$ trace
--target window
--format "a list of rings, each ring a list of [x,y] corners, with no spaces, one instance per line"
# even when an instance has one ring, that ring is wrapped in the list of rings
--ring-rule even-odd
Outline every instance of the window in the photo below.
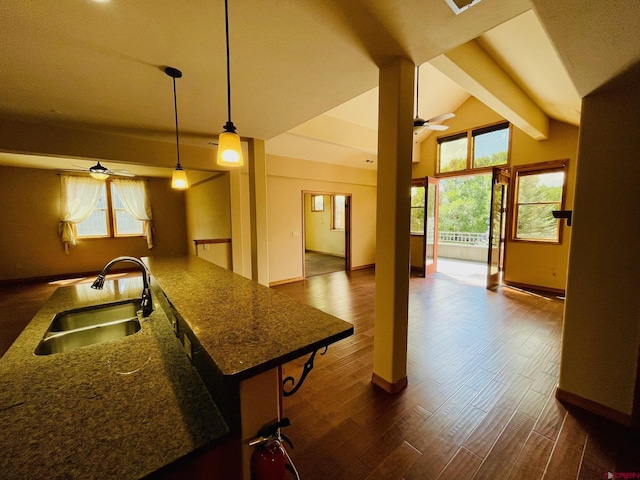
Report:
[[[332,221],[331,230],[345,230],[345,211],[346,197],[343,195],[333,195],[332,198]]]
[[[105,181],[101,186],[100,193],[96,207],[86,220],[75,225],[77,238],[106,237],[113,236],[117,237],[126,236],[142,236],[144,233],[144,227],[143,222],[134,218],[126,209],[118,193],[113,182]]]
[[[108,205],[106,191],[106,183],[103,183],[100,187],[100,192],[96,206],[87,219],[79,223],[75,224],[76,237],[80,238],[85,237],[100,237],[109,236],[108,221]]]
[[[76,237],[89,238],[123,236],[142,236],[146,238],[149,250],[153,247],[152,214],[146,181],[135,179],[118,179],[102,181],[89,177],[73,175],[61,175],[60,216],[59,233],[67,255],[71,246],[76,246]]]
[[[324,211],[324,196],[322,195],[311,195],[311,211],[314,212],[319,212]]]
[[[439,172],[449,172],[465,170],[467,168],[468,142],[467,133],[438,140],[439,148],[438,147]]]
[[[566,161],[560,161],[543,164],[515,167],[514,172],[515,183],[514,216],[512,238],[516,240],[557,243],[561,241],[561,221],[552,217],[552,210],[562,210],[565,191]]]
[[[508,165],[509,151],[509,124],[505,122],[496,125],[480,128],[449,136],[438,138],[437,171],[441,173],[461,172],[488,168],[497,165]]]
[[[420,185],[415,185],[411,187],[411,217],[410,230],[411,234],[415,234],[424,235],[425,189],[424,183]]]
[[[497,127],[489,127],[472,131],[473,147],[473,158],[472,169],[499,165],[506,165],[508,162],[509,138],[509,130],[508,125],[502,124]]]

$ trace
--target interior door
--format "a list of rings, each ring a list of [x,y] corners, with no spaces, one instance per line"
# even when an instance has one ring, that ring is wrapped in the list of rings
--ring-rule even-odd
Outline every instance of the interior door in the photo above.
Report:
[[[501,275],[504,268],[504,258],[506,239],[506,228],[507,192],[510,176],[508,170],[494,167],[493,171],[492,182],[489,231],[488,250],[487,289],[496,288],[501,282]]]
[[[425,222],[425,275],[434,274],[437,270],[437,256],[438,222],[439,186],[438,179],[433,177],[426,177],[425,182],[425,210],[424,214]]]

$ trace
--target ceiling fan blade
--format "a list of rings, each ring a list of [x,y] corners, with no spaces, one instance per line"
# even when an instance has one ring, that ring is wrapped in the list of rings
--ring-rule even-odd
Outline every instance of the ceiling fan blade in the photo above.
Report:
[[[447,130],[450,127],[446,125],[428,124],[428,123],[424,125],[424,127],[432,130],[441,131]]]
[[[436,123],[444,121],[455,117],[455,113],[444,113],[446,114],[439,115],[430,119],[429,119],[425,122],[429,123]]]
[[[89,169],[85,167],[76,165],[75,164],[72,166],[76,167],[76,169],[83,171],[89,171]]]
[[[109,174],[117,176],[130,177],[135,177],[135,175],[129,172],[110,171]]]

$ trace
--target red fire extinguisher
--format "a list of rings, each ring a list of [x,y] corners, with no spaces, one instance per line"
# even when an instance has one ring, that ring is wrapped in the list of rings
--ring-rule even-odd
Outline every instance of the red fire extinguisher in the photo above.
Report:
[[[299,475],[290,457],[286,451],[282,443],[283,440],[288,443],[291,448],[293,448],[291,441],[284,435],[280,432],[280,428],[290,426],[289,418],[285,418],[280,421],[263,427],[258,433],[257,437],[249,441],[249,445],[255,447],[251,460],[251,476],[252,480],[286,480],[286,474],[287,470],[292,473],[296,480],[300,480]]]

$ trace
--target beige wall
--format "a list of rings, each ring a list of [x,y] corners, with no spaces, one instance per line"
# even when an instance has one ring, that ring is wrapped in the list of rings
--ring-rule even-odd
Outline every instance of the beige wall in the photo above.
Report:
[[[561,290],[565,290],[569,246],[571,237],[571,228],[564,227],[562,243],[553,245],[507,241],[504,279],[508,282]],[[511,157],[510,161],[512,166],[556,160],[569,159],[569,163],[565,209],[572,209],[575,181],[578,134],[578,128],[573,126],[551,120],[549,139],[542,141],[535,140],[517,128],[512,127],[511,144]],[[446,123],[451,127],[445,134],[449,135],[505,120],[472,96],[456,111],[456,117]],[[434,131],[422,144],[420,151],[421,161],[413,165],[413,178],[434,175],[437,150],[437,137],[445,135]]]
[[[352,268],[373,264],[375,260],[376,177],[375,171],[293,159],[269,155],[267,159],[267,180],[270,283],[302,278],[303,272],[303,191],[309,191],[352,194]]]
[[[193,184],[185,193],[185,199],[187,234],[187,248],[190,253],[195,253],[194,240],[213,239],[231,239],[231,231],[230,192],[229,174],[225,173],[210,174],[210,176]],[[199,246],[198,255],[203,258],[225,268],[231,268],[231,243],[223,243],[219,244],[207,244]]]
[[[324,199],[324,211],[311,211],[311,194],[304,194],[305,218],[304,225],[305,245],[304,249],[339,256],[345,256],[345,232],[341,230],[331,230],[331,217],[332,213],[331,204],[331,195],[323,195]]]
[[[566,288],[568,260],[572,229],[564,224],[561,244],[540,244],[536,243],[507,241],[504,281],[562,290]],[[511,165],[515,166],[557,160],[568,159],[567,184],[565,202],[565,209],[572,210],[573,206],[577,165],[578,128],[560,122],[550,121],[549,140],[537,141],[515,127],[512,132],[512,146]]]
[[[122,255],[140,256],[186,254],[186,231],[184,211],[184,194],[171,191],[169,179],[149,179],[148,185],[154,219],[154,249],[148,250],[145,238],[80,239],[76,247],[71,247],[69,255],[65,254],[58,232],[60,191],[60,178],[55,171],[0,166],[0,210],[2,217],[2,233],[0,237],[0,281],[81,273],[98,271],[112,258]]]
[[[637,67],[631,83],[587,96],[583,103],[572,244],[569,265],[560,380],[561,389],[626,414],[631,414],[638,375],[637,371],[640,337],[640,245],[640,187],[640,138],[637,131],[640,126],[640,84]]]

